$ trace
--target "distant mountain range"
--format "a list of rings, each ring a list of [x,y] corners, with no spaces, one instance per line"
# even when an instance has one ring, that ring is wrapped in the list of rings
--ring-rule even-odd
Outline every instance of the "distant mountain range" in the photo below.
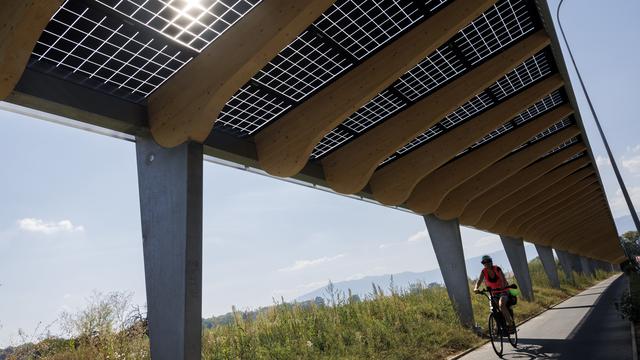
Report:
[[[362,298],[372,293],[372,282],[381,287],[383,291],[388,291],[391,286],[391,275],[393,275],[393,285],[397,288],[407,289],[412,284],[421,283],[427,285],[435,283],[442,284],[443,280],[439,268],[422,272],[405,272],[393,274],[388,274],[376,276],[368,276],[354,280],[342,281],[333,283],[335,290],[347,294],[350,289],[353,295],[357,295]],[[466,259],[467,275],[471,278],[477,278],[482,268],[481,256]],[[506,272],[510,272],[511,268],[504,250],[488,254],[493,258],[495,264],[500,266]],[[319,296],[320,297],[327,298],[327,288],[324,286],[296,298],[295,300],[300,302],[312,300]],[[529,245],[525,247],[528,260],[535,258],[537,254],[534,246]]]

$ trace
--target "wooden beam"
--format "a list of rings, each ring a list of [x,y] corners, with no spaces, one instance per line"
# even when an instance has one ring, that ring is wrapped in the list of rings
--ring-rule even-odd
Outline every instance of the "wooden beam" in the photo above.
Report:
[[[535,227],[529,229],[525,232],[519,232],[518,235],[529,238],[536,236],[541,232],[547,231],[564,226],[580,217],[584,215],[589,215],[592,211],[593,208],[604,205],[602,196],[598,194],[597,198],[585,200],[583,199],[580,203],[567,206],[561,207],[565,212]]]
[[[356,68],[347,73],[309,99],[257,134],[255,138],[259,159],[262,169],[273,175],[284,177],[295,175],[304,167],[314,147],[323,137],[356,111],[443,44],[494,4],[496,0],[459,0],[446,7],[393,42],[388,45]]]
[[[578,212],[575,213],[573,218],[564,222],[556,224],[552,227],[539,229],[534,233],[528,236],[533,239],[548,239],[549,243],[553,243],[554,237],[558,235],[567,234],[571,233],[573,231],[583,230],[587,226],[591,226],[590,219],[598,219],[605,214],[606,209],[604,204],[599,204],[587,209],[582,209]]]
[[[549,38],[542,30],[530,35],[494,57],[405,110],[368,131],[323,159],[322,162],[327,181],[334,191],[345,193],[355,193],[364,187],[379,164],[390,155],[462,105],[471,98],[485,89],[505,74],[544,48],[549,44]]]
[[[566,211],[572,211],[570,210],[581,206],[586,201],[592,201],[602,197],[601,189],[598,186],[597,188],[589,191],[582,192],[565,203],[553,208],[541,215],[531,219],[523,223],[518,231],[520,233],[526,234],[529,230],[538,226],[545,226],[545,224],[563,216],[569,217],[571,215]]]
[[[463,183],[448,193],[444,198],[435,213],[440,219],[451,219],[459,217],[467,204],[473,199],[497,185],[503,180],[515,174],[522,169],[529,165],[554,148],[569,139],[579,134],[580,130],[575,126],[571,126],[560,131],[518,151],[495,163]]]
[[[549,200],[571,187],[574,186],[587,177],[587,181],[593,181],[588,177],[593,177],[594,171],[593,167],[588,167],[570,175],[554,184],[544,189],[540,192],[528,197],[527,199],[515,207],[512,207],[509,211],[498,218],[495,225],[489,228],[491,231],[501,233],[506,233],[509,225],[516,219],[524,214],[529,209],[541,203]]]
[[[0,100],[4,100],[11,94],[22,75],[35,45],[49,21],[62,4],[62,0],[35,1],[31,0],[0,0],[0,45]]]
[[[563,105],[535,119],[528,122],[513,130],[445,165],[423,178],[416,186],[406,203],[407,207],[418,213],[427,214],[433,213],[438,207],[445,196],[454,188],[498,161],[520,145],[526,142],[537,134],[571,115],[573,111],[569,105]]]
[[[260,3],[226,31],[200,54],[186,65],[150,96],[148,101],[149,123],[153,137],[157,143],[165,147],[174,147],[188,140],[203,142],[209,134],[218,115],[231,96],[302,32],[332,4],[333,0],[267,0]]]
[[[472,224],[473,226],[486,229],[492,227],[501,215],[523,202],[531,196],[538,193],[560,181],[565,177],[589,163],[589,158],[582,158],[558,167],[532,182],[496,202],[488,208],[476,222]]]
[[[507,178],[492,188],[475,198],[467,204],[459,218],[461,223],[468,225],[475,225],[480,219],[483,214],[494,204],[531,183],[561,164],[572,156],[573,156],[587,149],[583,142],[566,148],[547,157],[531,165],[512,176]],[[573,163],[580,162],[584,165],[589,161],[585,158],[573,161]]]
[[[568,245],[570,237],[563,237],[562,234],[567,234],[581,232],[591,233],[593,229],[606,228],[612,225],[612,221],[608,215],[608,210],[606,204],[601,204],[597,205],[594,205],[590,212],[581,212],[582,216],[576,218],[567,223],[562,227],[557,227],[553,230],[549,230],[539,235],[549,237],[549,242],[560,246],[563,245]]]
[[[560,75],[555,75],[534,85],[530,88],[498,105],[468,120],[461,125],[417,148],[405,156],[374,172],[369,184],[375,197],[379,202],[389,205],[397,205],[405,202],[419,181],[499,126],[507,122],[550,93],[564,85]]]
[[[505,233],[508,234],[517,234],[522,231],[521,226],[527,221],[538,217],[564,204],[584,191],[593,191],[600,188],[596,177],[592,178],[586,178],[572,186],[543,202],[536,205],[532,206],[515,219],[509,224]]]

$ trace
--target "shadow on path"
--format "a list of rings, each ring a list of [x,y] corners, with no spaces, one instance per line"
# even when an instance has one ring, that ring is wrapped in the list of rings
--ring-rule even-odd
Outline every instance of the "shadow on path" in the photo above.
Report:
[[[504,354],[503,359],[615,359],[619,360],[632,359],[631,347],[630,326],[627,320],[622,320],[615,307],[615,303],[627,286],[629,280],[624,276],[620,276],[604,292],[598,301],[592,306],[576,306],[558,307],[550,309],[560,312],[566,309],[585,308],[593,308],[567,339],[539,339],[523,338],[519,339],[519,348]],[[559,312],[558,316],[563,316]]]

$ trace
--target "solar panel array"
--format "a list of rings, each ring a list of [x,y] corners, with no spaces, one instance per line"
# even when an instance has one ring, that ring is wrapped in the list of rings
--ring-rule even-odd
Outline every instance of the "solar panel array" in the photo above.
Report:
[[[447,1],[398,1],[369,0],[365,1],[338,1],[300,37],[289,46],[300,48],[300,44],[313,42],[313,46],[300,50],[287,48],[253,79],[272,89],[297,105],[387,43],[446,5]],[[319,158],[377,123],[386,119],[468,69],[454,50],[455,46],[467,49],[483,48],[487,42],[499,44],[501,49],[534,29],[532,17],[524,0],[503,0],[488,11],[484,19],[478,19],[474,30],[471,26],[464,30],[466,37],[456,37],[456,44],[444,46],[403,76],[397,83],[377,96],[342,124],[342,129],[334,129],[316,148],[311,158]],[[224,110],[216,123],[218,129],[237,131],[236,119],[227,118]],[[270,119],[256,117],[257,125],[252,127],[257,129],[277,119],[276,115]],[[295,55],[303,61],[295,65],[285,62],[286,53]],[[308,55],[311,50],[321,50],[321,60],[314,63]],[[493,53],[487,51],[478,61]],[[499,41],[487,37],[500,37]],[[245,115],[252,118],[251,111]],[[255,131],[242,134],[252,135]]]
[[[52,19],[34,49],[31,63],[43,63],[68,70],[70,76],[101,90],[128,100],[140,102],[189,61],[194,53],[200,52],[258,4],[261,0],[201,0],[197,2],[185,0],[67,0]],[[398,0],[339,0],[262,69],[229,100],[216,121],[216,128],[241,136],[252,135],[361,62],[385,45],[448,4],[451,0],[408,1]],[[366,104],[328,134],[315,148],[311,158],[318,159],[420,100],[534,30],[536,26],[536,16],[527,0],[501,0],[462,30],[446,44],[435,51]],[[493,106],[552,72],[552,62],[545,52],[540,52],[397,151],[385,163],[405,154]],[[477,147],[535,116],[539,112],[564,100],[557,91],[539,105],[490,133],[470,148]]]

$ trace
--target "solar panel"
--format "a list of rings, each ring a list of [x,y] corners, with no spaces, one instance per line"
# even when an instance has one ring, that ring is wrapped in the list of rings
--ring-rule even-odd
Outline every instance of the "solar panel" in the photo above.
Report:
[[[299,101],[353,65],[353,63],[334,48],[328,45],[310,31],[305,31],[283,50],[255,76],[254,80],[282,94],[295,101]]]
[[[570,139],[559,145],[550,151],[544,156],[547,156],[553,154],[574,144],[578,143],[579,141],[578,137],[574,137]],[[565,161],[566,162],[567,162],[582,156],[586,154],[584,152],[580,152],[580,153],[574,155]]]
[[[515,41],[535,29],[526,1],[516,0],[510,1],[502,0],[464,29],[455,37],[453,42],[442,46],[401,77],[388,91],[395,91],[405,98],[405,104],[399,108],[388,111],[375,105],[380,99],[374,99],[358,111],[366,112],[371,122],[358,115],[349,118],[342,124],[354,128],[358,127],[358,133],[385,120],[404,107],[426,96],[442,85],[461,75],[468,70],[467,61],[464,51],[474,51],[482,55],[476,57],[475,64],[485,59],[493,53]],[[496,97],[501,100],[525,86],[548,74],[552,71],[545,54],[541,52],[520,67],[514,70],[514,74],[497,84],[498,93]],[[493,100],[486,95],[481,94],[447,117],[439,126],[449,128],[494,104]],[[442,133],[441,129],[434,127],[412,141],[400,150],[397,154],[402,154]],[[324,148],[330,142],[337,148],[349,140],[344,138],[339,142],[330,134],[318,144]],[[363,122],[358,126],[354,126],[354,121]],[[435,2],[431,2],[430,6],[442,5]],[[321,152],[326,155],[329,150]],[[462,51],[457,52],[456,46]]]
[[[500,50],[509,44],[524,36],[535,29],[535,25],[529,11],[527,1],[523,0],[511,0],[513,1],[502,0],[493,6],[460,32],[455,41],[460,50],[472,65],[477,64],[492,54]]]
[[[150,38],[127,25],[86,6],[77,1],[67,1],[55,14],[37,42],[32,54],[32,62],[45,61],[56,67],[65,67],[72,73],[82,73],[85,78],[96,79],[103,83],[108,83],[116,89],[125,89],[137,99],[147,96],[190,60],[188,56],[155,38]]]
[[[559,90],[556,90],[549,95],[545,97],[540,101],[535,104],[514,118],[515,123],[519,125],[558,105],[565,102],[564,98]]]
[[[348,140],[354,136],[345,131],[339,128],[334,129],[324,138],[322,142],[315,147],[311,156],[314,158],[320,157],[332,149],[336,146]]]
[[[247,84],[240,89],[224,107],[219,116],[215,126],[219,128],[225,128],[229,133],[237,132],[238,135],[254,132],[273,118],[287,110],[291,106],[279,98],[255,85]]]
[[[315,23],[317,28],[345,49],[357,59],[362,59],[400,33],[421,19],[424,15],[413,1],[385,0],[381,1],[365,0],[350,0],[348,1],[338,1],[325,12]],[[370,11],[374,8],[378,11]]]
[[[569,117],[553,125],[547,129],[541,132],[535,136],[530,140],[530,143],[536,142],[557,132],[573,124],[573,118]]]
[[[94,0],[154,30],[171,39],[197,51],[201,51],[259,3],[262,0],[122,0]]]

